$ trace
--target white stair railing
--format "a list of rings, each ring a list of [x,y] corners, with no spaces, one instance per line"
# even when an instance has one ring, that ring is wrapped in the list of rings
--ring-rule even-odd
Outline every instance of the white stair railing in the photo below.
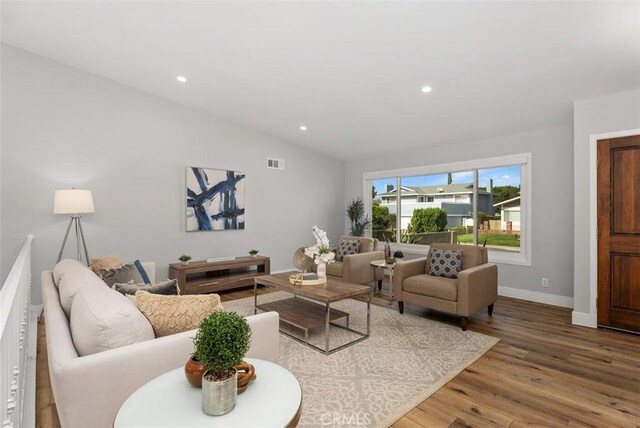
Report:
[[[0,292],[0,375],[1,379],[0,402],[0,421],[2,428],[32,427],[35,423],[35,346],[37,333],[30,301],[31,287],[31,244],[34,236],[29,235],[16,260]]]

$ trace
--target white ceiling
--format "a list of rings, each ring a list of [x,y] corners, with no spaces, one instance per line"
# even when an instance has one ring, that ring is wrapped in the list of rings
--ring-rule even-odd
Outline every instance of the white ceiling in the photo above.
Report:
[[[415,147],[477,140],[571,121],[573,101],[640,87],[640,2],[579,2],[311,2],[216,2],[2,1],[2,36],[3,42],[158,95],[343,160]],[[190,78],[186,85],[175,82],[178,73]],[[419,88],[431,84],[434,92],[424,95]],[[297,128],[304,123],[309,127],[305,134]]]

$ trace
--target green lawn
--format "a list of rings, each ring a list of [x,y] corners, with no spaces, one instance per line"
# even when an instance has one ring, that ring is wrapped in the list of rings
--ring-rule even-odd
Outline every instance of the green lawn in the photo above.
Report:
[[[481,245],[484,243],[485,238],[487,238],[487,245],[503,246],[514,247],[520,247],[520,242],[519,235],[493,234],[484,234],[478,233],[478,244]],[[473,239],[473,234],[466,234],[464,235],[459,235],[458,239],[460,243],[472,243]]]

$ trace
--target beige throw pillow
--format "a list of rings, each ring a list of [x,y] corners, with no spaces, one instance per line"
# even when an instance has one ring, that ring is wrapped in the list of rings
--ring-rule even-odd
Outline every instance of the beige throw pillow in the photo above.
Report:
[[[197,295],[187,295],[177,296],[152,294],[141,290],[135,293],[138,308],[147,318],[152,326],[156,337],[160,337],[187,331],[198,328],[203,319],[214,311],[218,311],[223,310],[220,298],[217,294]]]
[[[102,278],[105,272],[110,269],[118,268],[124,265],[124,263],[120,257],[116,255],[108,255],[110,256],[95,258],[91,258],[90,266],[93,271],[101,278]]]

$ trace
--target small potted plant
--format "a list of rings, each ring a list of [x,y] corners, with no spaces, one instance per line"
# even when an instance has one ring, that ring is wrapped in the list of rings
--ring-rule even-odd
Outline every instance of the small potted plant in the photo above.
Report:
[[[195,358],[205,366],[206,370],[202,376],[203,410],[205,414],[214,416],[228,413],[235,407],[237,396],[237,371],[234,366],[239,364],[248,350],[251,337],[251,329],[244,317],[232,312],[216,311],[203,320],[194,339]]]
[[[249,252],[250,256],[255,258],[259,252],[259,250],[255,249],[251,249]]]
[[[182,255],[178,257],[178,261],[179,259],[181,263],[183,265],[188,265],[190,260],[191,260],[191,256],[187,255]]]

